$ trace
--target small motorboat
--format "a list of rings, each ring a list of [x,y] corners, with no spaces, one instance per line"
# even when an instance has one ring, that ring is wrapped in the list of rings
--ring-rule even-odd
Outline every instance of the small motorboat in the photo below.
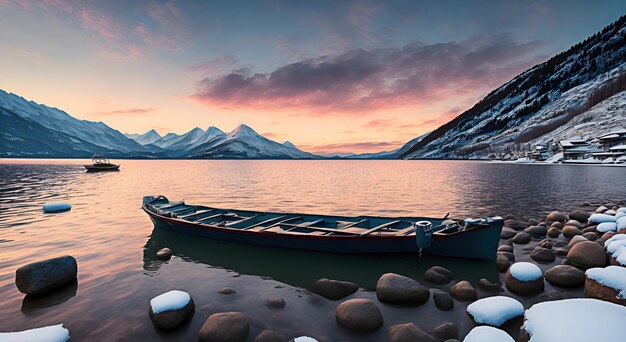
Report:
[[[85,164],[84,166],[88,172],[109,171],[119,171],[120,164],[114,164],[110,163],[109,159],[102,154],[95,153],[92,159],[92,164]]]
[[[482,260],[495,260],[504,220],[500,217],[493,217],[475,220],[469,219],[458,221],[442,218],[410,217],[391,218],[371,216],[360,216],[356,217],[248,211],[244,210],[222,209],[198,205],[188,205],[184,201],[171,202],[164,196],[144,196],[142,208],[149,216],[155,227],[214,239],[268,246],[340,253],[423,253],[433,255]]]

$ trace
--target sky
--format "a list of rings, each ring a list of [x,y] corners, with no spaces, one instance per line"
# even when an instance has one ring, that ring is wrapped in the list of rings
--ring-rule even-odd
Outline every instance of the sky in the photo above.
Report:
[[[395,149],[414,137],[439,127],[521,72],[588,37],[626,13],[625,1],[325,1],[307,0],[277,1],[138,1],[0,0],[0,88],[45,105],[62,109],[76,118],[102,122],[124,133],[142,133],[152,128],[162,134],[216,126],[227,132],[244,122],[271,140],[290,141],[306,151],[323,154],[372,152]]]

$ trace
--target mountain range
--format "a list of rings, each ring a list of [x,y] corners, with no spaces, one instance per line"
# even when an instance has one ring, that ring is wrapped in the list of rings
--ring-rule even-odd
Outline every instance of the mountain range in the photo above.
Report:
[[[543,145],[577,135],[584,136],[597,135],[626,125],[626,15],[599,32],[548,60],[529,69],[490,93],[469,109],[435,130],[412,139],[399,149],[375,153],[356,154],[340,157],[354,159],[477,159],[492,158],[537,144]],[[76,119],[64,111],[27,100],[17,95],[0,90],[0,157],[21,157],[84,158],[100,151],[113,158],[275,159],[309,159],[321,157],[302,151],[290,142],[279,143],[262,136],[246,125],[241,125],[227,134],[213,125],[204,130],[197,127],[184,134],[169,133],[162,136],[153,129],[143,134],[123,134],[101,122]]]

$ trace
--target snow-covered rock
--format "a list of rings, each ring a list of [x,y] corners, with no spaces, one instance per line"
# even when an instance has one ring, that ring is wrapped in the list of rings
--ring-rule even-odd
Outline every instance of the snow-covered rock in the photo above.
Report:
[[[622,216],[624,217],[620,217],[617,221],[617,227],[616,225],[617,230],[626,229],[626,216]]]
[[[519,301],[513,298],[505,296],[494,296],[480,299],[472,303],[467,307],[467,311],[473,318],[477,324],[485,324],[498,327],[505,323],[506,321],[524,314],[524,307]]]
[[[514,342],[514,339],[504,331],[493,327],[487,326],[477,326],[472,329],[464,339],[463,342]]]
[[[626,306],[626,268],[619,266],[609,266],[604,268],[596,268],[588,269],[585,273],[586,278],[585,287],[585,296],[609,301]]]
[[[617,225],[617,223],[615,222],[605,222],[598,224],[596,229],[597,231],[602,233],[612,231],[616,231]]]
[[[186,292],[178,290],[173,290],[155,297],[150,300],[149,315],[153,323],[157,328],[165,330],[171,330],[179,326],[185,320],[192,315],[195,309],[195,305],[190,295]]]
[[[67,342],[70,338],[69,330],[63,327],[63,323],[58,325],[42,327],[18,332],[6,332],[0,333],[0,341],[7,342]]]
[[[513,264],[510,268],[510,272],[513,277],[521,281],[527,282],[537,280],[543,276],[541,269],[537,266],[531,263],[527,262],[520,262]]]
[[[601,214],[595,213],[597,214],[593,214],[589,217],[589,221],[595,223],[614,222],[616,222],[616,218],[614,216],[605,214]]]
[[[606,252],[611,256],[611,260],[619,265],[626,266],[626,234],[616,234],[610,238],[605,242]]]
[[[187,292],[176,290],[172,290],[151,299],[150,304],[153,312],[157,314],[162,312],[176,310],[180,309],[186,306],[191,301],[191,297]]]
[[[544,281],[543,274],[540,268],[534,264],[527,262],[517,262],[508,268],[505,278],[505,285],[509,291],[517,294],[526,295],[531,295],[544,291]]]
[[[43,205],[43,211],[47,213],[49,213],[67,211],[71,209],[71,204],[61,201],[59,202],[50,202]]]
[[[586,298],[579,298],[537,303],[525,312],[525,319],[519,341],[535,341],[539,342],[548,341],[565,341],[572,342],[605,341],[610,342],[623,340],[624,334],[624,322],[626,322],[626,307],[601,300]],[[590,324],[590,318],[595,322],[601,322],[601,327],[595,324]]]
[[[311,337],[307,336],[298,336],[300,337],[296,337],[292,340],[295,342],[318,342],[317,340]]]

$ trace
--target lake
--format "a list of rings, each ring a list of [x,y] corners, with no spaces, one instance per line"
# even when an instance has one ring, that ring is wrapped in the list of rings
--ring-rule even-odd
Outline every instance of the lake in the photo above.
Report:
[[[12,331],[62,323],[69,329],[73,340],[195,340],[200,327],[211,313],[225,311],[242,311],[251,321],[250,341],[265,328],[274,329],[286,338],[302,335],[313,336],[321,341],[354,340],[385,340],[388,325],[413,321],[428,330],[446,320],[455,321],[464,335],[473,325],[462,308],[445,314],[437,311],[431,301],[418,309],[381,305],[385,320],[385,329],[365,336],[351,334],[336,325],[334,313],[337,303],[310,294],[306,289],[317,279],[325,277],[356,282],[363,288],[354,296],[375,299],[374,285],[382,273],[393,272],[419,279],[427,268],[437,264],[451,269],[457,278],[477,282],[482,276],[496,282],[500,277],[492,263],[407,255],[363,256],[329,254],[251,246],[209,240],[155,229],[146,214],[140,209],[142,196],[162,194],[173,200],[185,199],[187,203],[229,208],[323,214],[442,217],[448,212],[456,218],[511,214],[518,218],[542,218],[551,210],[587,209],[609,202],[622,202],[626,196],[625,168],[613,167],[562,165],[525,165],[464,161],[305,160],[294,161],[176,160],[122,160],[120,173],[86,173],[82,165],[84,160],[6,160],[0,160],[0,325],[0,331]],[[27,298],[14,286],[15,270],[26,263],[67,254],[74,256],[79,264],[78,282],[45,297]],[[151,324],[147,311],[149,299],[170,289],[180,289],[191,293],[197,306],[194,318],[183,327],[171,333],[158,332]],[[66,200],[74,206],[70,212],[44,215],[41,208],[44,202]],[[282,310],[270,309],[263,304],[270,295],[281,295],[288,305]],[[156,250],[166,246],[173,250],[175,256],[166,262],[155,260]],[[238,293],[227,296],[216,291],[227,286]]]

